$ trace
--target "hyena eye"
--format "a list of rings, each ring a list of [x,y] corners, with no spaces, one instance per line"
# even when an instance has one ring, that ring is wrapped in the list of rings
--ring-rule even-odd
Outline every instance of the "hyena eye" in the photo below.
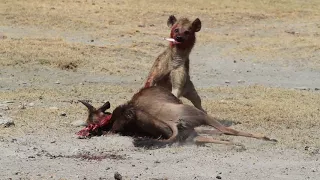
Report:
[[[185,35],[189,35],[191,33],[189,31],[185,31],[184,33]]]
[[[179,31],[178,27],[177,29],[174,30],[175,33],[178,33]]]

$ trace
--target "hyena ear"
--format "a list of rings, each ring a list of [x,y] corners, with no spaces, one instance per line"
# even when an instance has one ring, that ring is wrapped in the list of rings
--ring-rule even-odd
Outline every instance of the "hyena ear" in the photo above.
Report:
[[[194,20],[192,24],[192,28],[194,32],[197,32],[201,30],[201,22],[199,18],[198,18]]]
[[[167,21],[168,28],[169,26],[170,28],[174,25],[177,20],[175,16],[173,15],[169,16],[169,17]]]

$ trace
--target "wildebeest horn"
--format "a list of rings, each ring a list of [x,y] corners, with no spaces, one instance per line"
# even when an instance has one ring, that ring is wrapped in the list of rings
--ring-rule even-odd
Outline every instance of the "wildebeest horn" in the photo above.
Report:
[[[90,112],[96,111],[95,110],[95,108],[90,104],[89,103],[82,100],[79,100],[79,102],[80,102],[87,107]]]
[[[110,103],[108,100],[104,105],[99,108],[100,111],[103,112],[110,108]]]

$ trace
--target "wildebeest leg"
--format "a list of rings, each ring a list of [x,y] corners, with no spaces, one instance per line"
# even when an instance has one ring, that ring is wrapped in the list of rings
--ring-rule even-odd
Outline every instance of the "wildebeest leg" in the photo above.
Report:
[[[170,122],[162,120],[159,119],[153,116],[146,112],[141,110],[137,110],[136,112],[137,124],[138,126],[154,136],[165,138],[166,139],[161,141],[171,141],[175,139],[178,134],[178,130],[177,127],[174,122]]]
[[[190,142],[190,140],[195,143],[199,145],[200,144],[213,143],[218,144],[235,145],[239,146],[243,146],[243,145],[239,143],[235,143],[230,141],[214,139],[213,137],[210,137],[198,135],[198,132],[194,129],[186,129],[188,130],[179,129],[179,133],[178,137],[179,141],[183,143],[184,141],[189,142]],[[210,130],[208,131],[204,131],[207,132],[209,134],[213,132],[217,133],[214,131],[216,130],[210,131]]]
[[[237,136],[241,136],[248,137],[265,140],[270,141],[274,141],[276,142],[277,140],[269,138],[264,135],[255,134],[242,131],[239,131],[225,126],[218,122],[218,118],[215,118],[208,115],[204,114],[203,115],[199,114],[198,111],[186,106],[184,111],[183,114],[180,119],[181,119],[180,123],[184,123],[186,125],[184,126],[192,127],[196,127],[200,125],[209,125],[217,129],[223,133],[223,134]],[[192,113],[196,114],[198,113],[198,115],[192,116]],[[203,123],[204,124],[199,124],[199,123]],[[205,121],[205,123],[202,122]]]
[[[197,144],[211,143],[218,144],[233,145],[239,146],[243,146],[243,145],[239,143],[235,143],[230,141],[218,140],[211,137],[199,136],[198,136],[194,138],[194,142]]]
[[[157,135],[161,138],[165,138],[166,139],[162,139],[140,138],[136,138],[133,143],[137,147],[142,147],[149,148],[151,147],[156,148],[163,147],[167,145],[170,145],[178,141],[179,141],[178,128],[175,122],[173,121],[169,121],[161,120],[141,110],[137,110],[136,112],[137,120],[137,124],[140,124],[140,128],[144,129],[149,133],[153,133],[153,136]]]
[[[200,134],[216,135],[219,135],[224,134],[222,132],[216,129],[195,129],[196,132]]]

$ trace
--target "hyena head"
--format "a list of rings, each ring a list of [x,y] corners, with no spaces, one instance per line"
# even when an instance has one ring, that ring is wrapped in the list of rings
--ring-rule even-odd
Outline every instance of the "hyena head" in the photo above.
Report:
[[[171,42],[171,47],[176,47],[180,49],[192,49],[195,43],[196,38],[195,35],[196,32],[200,31],[201,27],[201,23],[200,19],[196,18],[193,22],[186,18],[181,18],[177,20],[175,16],[171,15],[168,19],[167,24],[171,29],[170,39],[171,38],[175,39],[175,42]]]

